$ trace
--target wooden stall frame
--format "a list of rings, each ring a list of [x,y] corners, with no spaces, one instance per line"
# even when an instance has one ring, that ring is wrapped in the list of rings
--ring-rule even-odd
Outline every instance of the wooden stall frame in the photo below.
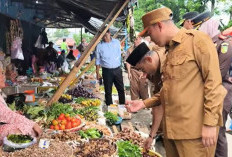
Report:
[[[59,87],[58,89],[53,96],[49,101],[47,104],[48,106],[55,102],[57,102],[65,90],[70,84],[70,82],[72,82],[76,76],[76,75],[88,58],[90,54],[94,49],[103,36],[116,19],[129,2],[131,0],[125,0],[125,1],[118,11],[115,9],[118,9],[120,5],[120,2],[117,4],[108,16],[104,23],[102,25],[100,29],[100,32],[97,33],[88,46],[83,54],[75,64],[75,65],[69,74],[62,83]],[[109,23],[105,29],[105,27],[105,26],[115,12],[116,10],[117,12]],[[104,31],[101,30],[103,30],[104,28]]]
[[[92,67],[95,63],[95,57],[85,68],[78,76],[72,83],[69,88],[73,88],[75,85],[77,83],[84,73],[88,71],[88,69]]]

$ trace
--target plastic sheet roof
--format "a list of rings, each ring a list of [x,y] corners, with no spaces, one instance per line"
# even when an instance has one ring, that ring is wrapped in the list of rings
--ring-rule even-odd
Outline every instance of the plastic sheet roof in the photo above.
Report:
[[[36,13],[33,17],[33,22],[39,24],[43,25],[44,27],[51,28],[75,28],[82,27],[86,28],[90,32],[94,34],[99,27],[99,20],[104,21],[116,5],[120,2],[120,7],[126,0],[11,0],[12,3],[16,2],[17,3],[22,3],[25,9],[32,9],[36,11]],[[117,21],[124,21],[126,17],[127,13],[127,8],[125,8],[117,19]]]

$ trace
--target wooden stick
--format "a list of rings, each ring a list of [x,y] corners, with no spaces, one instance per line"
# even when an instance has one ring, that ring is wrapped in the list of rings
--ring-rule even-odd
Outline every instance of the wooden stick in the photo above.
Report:
[[[117,38],[119,34],[123,27],[123,25],[113,36],[112,38]]]
[[[92,67],[95,63],[95,58],[88,64],[89,65],[85,67],[85,68],[78,76],[72,83],[70,86],[70,88],[73,88],[75,85],[79,80],[83,74],[87,71],[88,71],[88,69]]]
[[[59,87],[55,94],[53,96],[49,101],[47,105],[50,105],[58,100],[64,91],[69,85],[75,77],[78,72],[88,58],[90,54],[94,49],[103,36],[116,19],[129,2],[131,0],[125,0],[125,1],[113,18],[110,22],[105,29],[104,28],[106,24],[111,17],[112,17],[116,10],[120,6],[120,2],[116,5],[109,15],[105,21],[102,25],[100,31],[101,31],[104,29],[104,31],[100,33],[97,33],[94,38],[88,46],[85,51],[81,56],[77,62],[76,61],[75,65],[69,74]]]

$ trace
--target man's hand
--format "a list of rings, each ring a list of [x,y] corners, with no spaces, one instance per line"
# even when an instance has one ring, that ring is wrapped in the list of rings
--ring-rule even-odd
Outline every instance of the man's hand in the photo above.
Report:
[[[209,147],[214,146],[217,142],[217,127],[215,126],[211,126],[203,125],[202,132],[202,142],[205,147]]]
[[[154,140],[150,137],[148,137],[145,142],[144,144],[144,148],[146,151],[150,149],[151,147],[151,145],[153,141]]]
[[[34,124],[33,129],[39,138],[42,134],[42,130],[38,124],[36,122],[35,125]]]
[[[126,107],[128,112],[136,112],[146,107],[143,101],[142,100],[138,100],[130,101],[127,100],[125,103],[125,107]]]
[[[103,77],[99,74],[99,73],[96,75],[98,81],[99,80]]]

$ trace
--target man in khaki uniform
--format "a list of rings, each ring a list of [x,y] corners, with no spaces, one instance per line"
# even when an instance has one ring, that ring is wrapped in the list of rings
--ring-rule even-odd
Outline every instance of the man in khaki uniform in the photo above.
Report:
[[[204,13],[201,13],[203,14],[196,17],[194,18],[199,18],[199,19],[204,22],[200,24],[199,30],[205,33],[211,37],[216,47],[218,54],[220,68],[223,85],[226,89],[227,90],[227,94],[224,101],[223,108],[223,127],[220,127],[216,150],[215,157],[228,157],[228,149],[226,135],[226,128],[225,126],[229,112],[230,112],[232,100],[232,83],[229,79],[229,69],[231,64],[232,58],[232,38],[227,36],[223,36],[220,31],[219,28],[219,21],[216,20],[210,17],[210,13],[208,17],[206,15],[204,18],[200,19]],[[208,20],[204,20],[207,19],[211,18]]]
[[[140,99],[144,100],[148,98],[149,97],[148,90],[148,83],[146,78],[141,78],[142,74],[144,74],[136,69],[134,68],[136,67],[129,65],[131,64],[126,63],[127,68],[128,72],[128,77],[130,81],[130,88],[131,100],[136,100]],[[139,36],[135,39],[134,44],[134,46],[128,50],[129,54],[133,51],[133,49],[137,47],[137,46],[143,42],[143,38]]]
[[[142,69],[141,67],[145,64],[149,64],[150,69],[145,68],[144,70],[143,68],[143,72],[147,74],[147,78],[153,83],[154,87],[154,91],[152,91],[152,95],[158,93],[160,90],[162,86],[161,76],[163,64],[166,58],[165,49],[163,48],[157,47],[159,46],[152,47],[152,50],[149,49],[145,43],[142,43],[136,48],[134,50],[128,58],[127,61],[130,64],[134,66],[138,69]],[[157,131],[158,131],[163,115],[163,109],[162,105],[157,106],[152,108],[152,113],[153,117],[151,130],[149,136],[145,142],[145,149],[149,149],[150,148]]]
[[[146,107],[152,107],[157,105],[161,102],[164,107],[163,128],[165,140],[165,146],[167,157],[212,157],[214,156],[217,139],[217,133],[219,126],[222,126],[222,106],[223,100],[226,94],[226,90],[222,85],[222,81],[220,73],[218,58],[216,49],[211,39],[205,34],[194,30],[178,29],[172,21],[172,11],[168,8],[162,8],[151,11],[142,17],[144,28],[140,35],[148,34],[158,46],[166,46],[167,53],[167,57],[163,67],[163,77],[162,75],[163,86],[159,94],[154,95],[153,97],[143,101],[139,100],[131,101],[127,101],[126,106],[129,112],[134,112]],[[149,68],[148,65],[144,65],[141,69]]]

